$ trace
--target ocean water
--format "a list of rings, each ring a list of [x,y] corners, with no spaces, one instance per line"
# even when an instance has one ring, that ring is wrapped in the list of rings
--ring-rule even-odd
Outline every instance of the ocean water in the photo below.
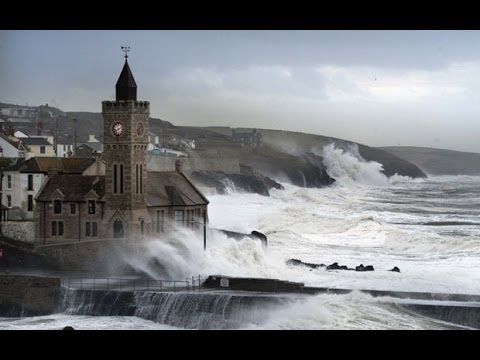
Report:
[[[238,192],[232,187],[227,195],[214,195],[209,197],[209,227],[248,233],[255,229],[268,236],[268,249],[264,249],[259,242],[246,238],[241,241],[232,240],[219,233],[208,231],[207,252],[203,252],[203,237],[185,229],[173,238],[153,240],[148,246],[148,257],[160,259],[168,268],[168,274],[162,273],[147,264],[146,258],[127,259],[131,264],[157,278],[168,276],[179,279],[194,275],[208,276],[212,274],[269,277],[302,282],[310,286],[322,286],[339,288],[480,294],[480,177],[460,176],[430,176],[426,179],[414,179],[398,176],[387,178],[382,174],[380,164],[362,160],[357,153],[326,147],[322,153],[330,175],[338,181],[332,186],[319,189],[297,187],[284,182],[285,190],[271,190],[271,197]],[[357,292],[346,295],[318,295],[271,310],[262,322],[243,325],[247,329],[448,329],[450,325],[403,311],[394,304]],[[0,328],[49,328],[66,324],[83,328],[168,329],[168,326],[137,318],[115,317],[106,318],[56,315],[48,317],[0,321]],[[353,268],[361,264],[374,266],[374,272],[336,271],[289,266],[285,262],[292,257],[306,262],[329,264],[336,262]],[[400,269],[400,273],[388,271],[395,266]]]

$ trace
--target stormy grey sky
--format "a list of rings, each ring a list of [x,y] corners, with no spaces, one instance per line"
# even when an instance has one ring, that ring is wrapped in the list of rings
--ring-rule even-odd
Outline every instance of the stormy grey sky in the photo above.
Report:
[[[171,122],[175,125],[253,127],[307,132],[352,140],[372,146],[397,145],[424,146],[466,151],[480,152],[480,31],[165,31],[0,31],[0,101],[19,104],[39,105],[47,103],[67,111],[101,111],[101,100],[114,99],[114,87],[124,62],[120,45],[131,46],[129,62],[137,83],[139,100],[150,100],[152,115]]]

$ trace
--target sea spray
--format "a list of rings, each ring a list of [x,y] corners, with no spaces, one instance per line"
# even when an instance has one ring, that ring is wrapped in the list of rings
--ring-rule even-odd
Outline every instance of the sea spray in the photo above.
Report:
[[[352,145],[346,150],[338,148],[333,143],[324,147],[320,154],[317,150],[317,155],[323,156],[323,161],[327,169],[328,174],[336,180],[336,184],[343,186],[373,185],[378,186],[389,186],[388,178],[383,173],[383,165],[377,162],[364,160],[359,153],[357,144]]]
[[[165,279],[180,280],[194,276],[200,275],[204,277],[214,274],[233,276],[281,277],[288,275],[288,269],[281,258],[268,255],[260,240],[255,240],[246,236],[239,241],[228,237],[223,233],[216,231],[207,231],[207,251],[203,250],[203,233],[184,228],[174,233],[149,240],[140,245],[140,250],[132,254],[123,254],[123,261],[134,269],[154,279]]]

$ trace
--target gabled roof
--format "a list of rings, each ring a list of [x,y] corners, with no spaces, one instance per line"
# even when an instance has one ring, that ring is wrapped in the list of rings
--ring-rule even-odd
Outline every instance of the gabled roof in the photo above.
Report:
[[[93,142],[89,143],[81,143],[77,145],[77,148],[89,148],[93,151],[101,152],[103,147],[103,144],[100,142]]]
[[[22,142],[15,138],[15,140],[8,136],[2,133],[0,133],[0,138],[1,138],[17,149],[21,151],[26,151],[25,147],[22,143]]]
[[[40,129],[36,127],[28,126],[21,126],[16,128],[16,131],[20,131],[29,137],[43,137],[52,136],[53,134],[44,130],[45,129]]]
[[[204,205],[208,204],[208,200],[203,195],[183,174],[176,172],[148,172],[147,185],[147,206],[183,206]]]
[[[95,158],[69,158],[47,157],[35,157],[15,164],[3,170],[6,171],[18,171],[22,173],[48,173],[49,170],[56,170],[60,173],[69,174],[81,174],[91,165],[95,162]]]
[[[70,175],[57,175],[48,179],[45,185],[36,198],[37,201],[51,201],[54,193],[59,191],[64,195],[63,200],[66,201],[85,201],[86,195],[93,190],[101,199],[104,195],[105,191],[105,176],[92,176]]]

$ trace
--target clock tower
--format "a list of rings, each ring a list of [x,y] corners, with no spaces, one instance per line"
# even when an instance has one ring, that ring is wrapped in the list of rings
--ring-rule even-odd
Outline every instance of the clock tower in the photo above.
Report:
[[[127,60],[129,47],[121,47],[125,54],[125,63],[116,84],[116,101],[102,101],[102,113],[104,121],[104,152],[106,168],[105,183],[105,203],[102,224],[102,230],[104,238],[122,238],[133,241],[151,232],[151,220],[147,208],[147,179],[146,158],[148,145],[149,101],[137,101],[137,86]]]

